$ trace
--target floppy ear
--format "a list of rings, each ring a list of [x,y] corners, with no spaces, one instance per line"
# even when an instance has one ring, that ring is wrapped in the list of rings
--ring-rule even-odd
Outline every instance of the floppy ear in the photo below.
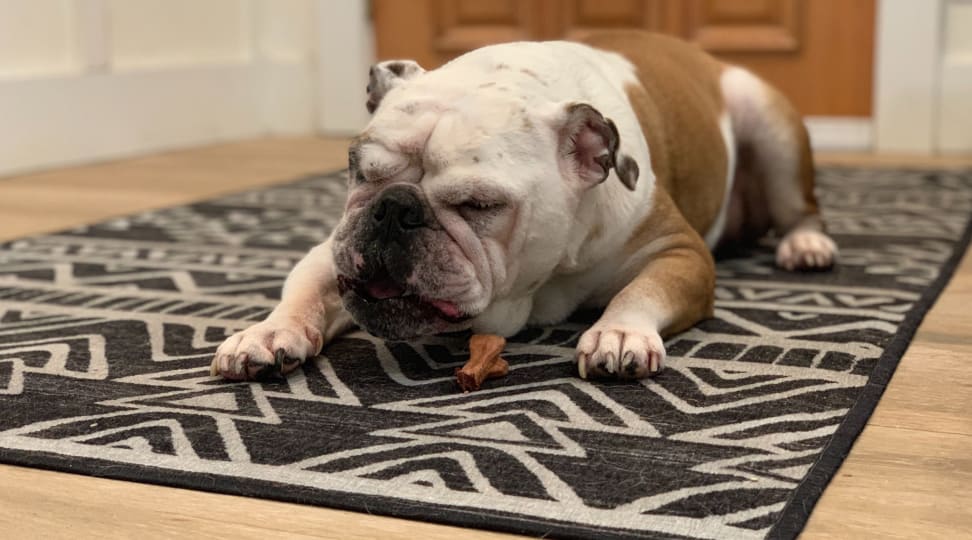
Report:
[[[555,113],[554,125],[558,136],[558,158],[585,186],[591,187],[605,181],[613,167],[624,185],[630,190],[634,191],[639,174],[639,167],[633,158],[619,152],[620,138],[617,128],[614,123],[589,104],[572,102],[561,106],[559,112]]]
[[[368,112],[373,113],[377,108],[386,93],[394,87],[409,79],[426,72],[419,64],[412,60],[389,60],[372,65],[369,71],[369,82],[367,88],[368,99],[366,105]]]

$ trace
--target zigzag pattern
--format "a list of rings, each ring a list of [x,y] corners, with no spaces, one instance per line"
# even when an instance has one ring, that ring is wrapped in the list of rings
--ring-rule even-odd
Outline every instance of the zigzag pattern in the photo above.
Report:
[[[511,340],[504,355],[510,363],[510,375],[473,394],[457,394],[452,371],[468,358],[464,336],[440,336],[409,344],[389,343],[359,332],[338,340],[287,380],[272,384],[229,383],[209,376],[208,362],[217,345],[233,332],[267,316],[288,271],[337,222],[344,196],[344,180],[339,173],[179,208],[149,212],[78,229],[0,245],[0,431],[0,458],[37,452],[59,456],[75,470],[98,471],[88,460],[111,461],[122,476],[137,480],[145,467],[204,476],[228,491],[250,482],[249,493],[277,494],[259,482],[297,486],[316,501],[394,514],[399,507],[421,508],[427,518],[469,524],[470,513],[514,531],[587,535],[761,539],[781,518],[796,489],[809,476],[868,381],[873,368],[954,253],[972,210],[972,180],[967,175],[829,170],[821,177],[821,200],[842,248],[841,267],[832,274],[798,275],[777,272],[769,247],[719,263],[716,316],[669,340],[670,367],[660,377],[637,384],[579,380],[573,366],[573,346],[597,314],[582,314],[556,327],[528,329]]]

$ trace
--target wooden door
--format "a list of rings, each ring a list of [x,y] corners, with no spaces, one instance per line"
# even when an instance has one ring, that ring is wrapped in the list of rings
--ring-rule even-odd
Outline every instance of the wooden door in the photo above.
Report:
[[[488,44],[520,40],[570,39],[591,31],[638,28],[675,35],[695,42],[721,59],[751,68],[783,91],[804,115],[843,116],[871,116],[871,106],[875,0],[408,0],[372,0],[378,58],[412,58],[431,69],[471,49]]]

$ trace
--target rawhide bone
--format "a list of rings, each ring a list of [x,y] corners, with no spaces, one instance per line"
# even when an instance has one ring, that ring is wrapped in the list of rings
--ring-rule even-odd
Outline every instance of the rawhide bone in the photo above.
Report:
[[[506,342],[503,336],[482,334],[476,334],[471,337],[469,342],[470,358],[462,368],[457,368],[455,372],[457,383],[464,392],[468,392],[478,390],[484,380],[506,376],[509,370],[508,362],[499,356],[505,347]]]

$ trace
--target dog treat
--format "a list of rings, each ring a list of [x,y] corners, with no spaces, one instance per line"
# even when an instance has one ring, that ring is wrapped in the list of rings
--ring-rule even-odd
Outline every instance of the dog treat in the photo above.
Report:
[[[508,362],[500,357],[506,342],[503,337],[495,335],[475,334],[469,340],[470,358],[461,369],[457,368],[455,372],[455,377],[461,389],[465,392],[478,390],[484,380],[506,376],[509,370]]]

